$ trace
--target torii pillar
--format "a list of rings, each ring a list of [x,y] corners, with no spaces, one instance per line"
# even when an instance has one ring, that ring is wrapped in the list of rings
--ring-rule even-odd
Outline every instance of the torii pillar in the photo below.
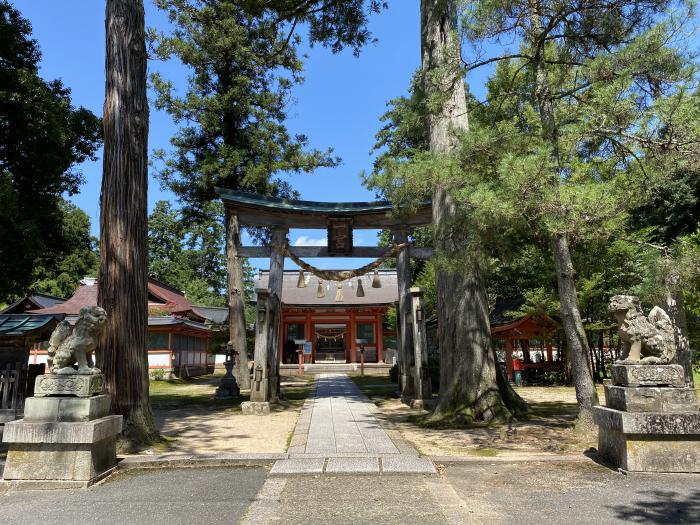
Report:
[[[282,310],[281,303],[284,260],[284,252],[286,241],[287,229],[282,227],[273,227],[271,234],[271,246],[270,269],[267,289],[256,289],[257,298],[256,317],[256,328],[254,362],[250,401],[242,403],[241,407],[243,414],[255,414],[262,415],[270,412],[270,404],[278,401],[280,385],[279,366],[279,342]]]
[[[401,249],[397,255],[398,300],[397,323],[399,327],[399,336],[398,340],[399,352],[400,388],[402,397],[411,398],[413,394],[413,381],[411,375],[411,366],[415,358],[413,348],[413,332],[411,328],[411,307],[408,292],[412,280],[410,264],[410,255],[408,249]],[[408,242],[408,228],[395,228],[393,231],[394,243],[401,244]]]
[[[409,289],[410,298],[412,323],[411,323],[414,347],[413,387],[413,398],[410,402],[411,408],[416,408],[423,409],[432,399],[432,391],[430,378],[428,372],[427,332],[423,307],[423,297],[424,293],[423,289],[417,287],[413,287]]]

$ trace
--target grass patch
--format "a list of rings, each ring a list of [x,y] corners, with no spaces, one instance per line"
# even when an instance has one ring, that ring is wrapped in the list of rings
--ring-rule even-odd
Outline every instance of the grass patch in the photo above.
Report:
[[[466,453],[470,456],[485,457],[495,457],[498,455],[498,451],[493,448],[470,448],[466,449]]]
[[[560,401],[542,401],[540,402],[531,402],[528,404],[529,410],[524,419],[528,419],[534,417],[542,418],[561,417],[567,417],[576,418],[578,411],[577,403],[571,403]]]
[[[271,405],[271,410],[274,412],[279,412],[291,409],[301,408],[308,397],[312,389],[311,385],[304,386],[284,387],[283,386],[279,402]]]
[[[350,379],[359,387],[373,385],[381,385],[392,386],[398,389],[398,385],[396,383],[392,382],[388,375],[349,375]]]
[[[368,397],[373,398],[379,397],[386,398],[396,397],[398,392],[398,385],[392,381],[388,376],[351,375],[350,378],[358,387],[361,392]]]
[[[165,381],[150,381],[149,386],[149,391],[152,407],[157,408],[178,408],[196,406],[209,406],[213,407],[238,409],[241,402],[246,400],[246,396],[236,399],[217,399],[213,397],[220,380],[219,376],[206,375],[184,379],[176,379]]]
[[[149,381],[149,393],[152,406],[157,409],[168,409],[194,407],[208,407],[227,410],[238,411],[242,402],[249,400],[249,392],[242,392],[240,398],[228,399],[216,399],[214,395],[221,379],[221,374],[215,374],[183,379],[176,379],[164,381]],[[310,393],[313,376],[283,376],[281,381],[292,381],[296,384],[282,386],[282,398],[280,403],[276,404],[274,410],[280,411],[301,406]]]

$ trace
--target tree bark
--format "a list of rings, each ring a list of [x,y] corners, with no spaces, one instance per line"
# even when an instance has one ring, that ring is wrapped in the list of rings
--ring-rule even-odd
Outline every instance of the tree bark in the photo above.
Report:
[[[249,389],[251,385],[251,380],[248,365],[245,312],[245,287],[243,275],[243,267],[237,250],[240,245],[240,224],[236,215],[226,210],[225,214],[226,228],[226,253],[229,317],[229,340],[237,352],[235,376],[240,388]]]
[[[512,393],[505,402],[499,387],[496,355],[491,343],[487,296],[479,245],[465,222],[464,211],[458,209],[447,188],[437,180],[433,196],[433,223],[435,231],[435,246],[438,258],[436,281],[438,320],[438,335],[441,359],[439,400],[433,413],[434,418],[451,417],[487,421],[509,419],[519,403],[509,407],[506,401],[519,398],[507,383],[501,387]],[[467,131],[469,127],[457,24],[456,2],[452,0],[421,0],[421,42],[423,81],[426,94],[431,100],[431,105],[439,107],[429,117],[430,152],[440,154],[452,154],[459,147],[456,133]]]
[[[591,407],[598,404],[598,396],[595,388],[588,351],[588,345],[579,309],[575,281],[575,274],[572,263],[567,234],[560,231],[553,231],[550,238],[554,259],[560,303],[560,312],[572,368],[572,378],[574,383],[579,410],[577,426],[582,429],[591,429],[594,427]],[[543,137],[550,145],[553,170],[551,180],[555,193],[558,194],[561,177],[561,165],[558,128],[555,116],[554,102],[550,90],[546,69],[544,40],[540,38],[543,32],[536,0],[531,0],[530,5],[530,33],[527,39],[532,47],[533,58],[531,63],[533,68],[535,97],[537,101]]]
[[[560,302],[560,313],[564,330],[574,386],[579,410],[577,426],[583,429],[593,428],[592,412],[591,408],[599,403],[588,356],[586,337],[578,307],[578,303],[574,275],[567,238],[564,234],[553,234],[552,239],[552,245]]]
[[[150,442],[157,437],[149,399],[147,339],[148,314],[147,305],[147,171],[148,105],[146,87],[146,55],[144,9],[142,0],[106,0],[106,88],[104,108],[104,150],[100,216],[100,266],[97,303],[107,311],[107,322],[98,357],[98,366],[104,373],[113,411],[124,416],[123,435],[131,446]]]

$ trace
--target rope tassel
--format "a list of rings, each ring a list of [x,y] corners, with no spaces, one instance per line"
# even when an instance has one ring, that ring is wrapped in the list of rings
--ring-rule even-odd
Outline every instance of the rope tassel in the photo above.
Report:
[[[378,270],[375,269],[373,278],[372,283],[372,288],[380,288],[383,286],[382,285]]]
[[[343,287],[342,283],[338,283],[337,286],[337,290],[335,300],[335,302],[343,302],[344,300]]]
[[[365,294],[361,277],[360,279],[358,279],[356,294],[357,297],[363,297],[366,295]]]
[[[297,284],[297,288],[304,288],[307,286],[305,278],[304,271],[300,269],[299,272],[298,280]]]
[[[318,282],[317,293],[317,298],[324,298],[326,295],[326,290],[323,284],[323,281],[319,280]]]

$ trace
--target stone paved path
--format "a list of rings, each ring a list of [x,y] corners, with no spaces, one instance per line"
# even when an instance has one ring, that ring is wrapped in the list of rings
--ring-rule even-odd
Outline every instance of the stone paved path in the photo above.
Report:
[[[379,411],[345,374],[329,374],[317,375],[314,391],[303,407],[289,449],[289,459],[277,461],[272,469],[271,474],[366,473],[435,473],[434,465],[427,459],[418,457],[417,451],[401,437],[398,431],[384,428],[375,415]]]

